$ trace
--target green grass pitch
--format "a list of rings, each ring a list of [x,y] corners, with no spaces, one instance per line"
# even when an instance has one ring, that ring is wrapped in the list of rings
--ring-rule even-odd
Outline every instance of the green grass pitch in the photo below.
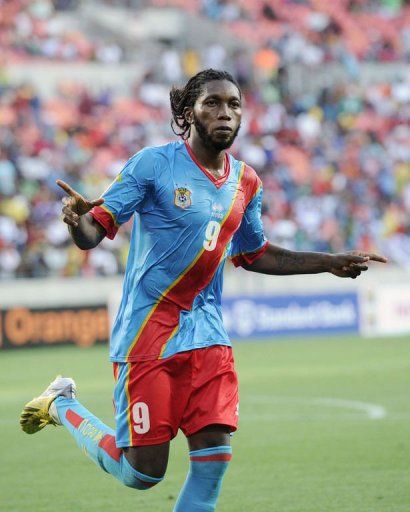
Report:
[[[218,512],[410,512],[410,338],[366,340],[352,337],[337,337],[330,340],[289,340],[272,343],[261,341],[235,344],[235,354],[241,385],[240,428],[233,438],[233,459],[225,479]],[[41,391],[58,372],[75,377],[78,385],[80,401],[113,427],[111,396],[113,383],[110,365],[107,361],[107,347],[100,346],[85,350],[69,347],[23,350],[0,353],[0,454],[0,509],[5,512],[108,512],[129,511],[160,512],[171,511],[188,466],[186,443],[181,434],[173,441],[170,461],[165,482],[145,493],[123,487],[113,478],[99,470],[78,449],[64,428],[49,428],[31,437],[19,431],[18,416],[25,402]]]

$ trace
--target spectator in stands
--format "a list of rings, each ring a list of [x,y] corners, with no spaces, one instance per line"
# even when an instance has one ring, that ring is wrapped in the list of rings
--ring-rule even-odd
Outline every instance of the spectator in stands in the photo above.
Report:
[[[253,37],[245,28],[258,19],[258,43],[252,55],[238,47],[232,55],[218,45],[212,45],[201,54],[192,48],[168,49],[126,98],[108,89],[96,92],[74,83],[63,82],[53,97],[42,97],[31,84],[11,85],[0,79],[0,278],[46,275],[73,275],[114,274],[123,271],[127,246],[127,227],[116,239],[115,244],[101,247],[92,257],[78,253],[68,243],[67,235],[58,219],[60,194],[54,185],[55,178],[61,177],[86,196],[94,197],[109,185],[130,155],[146,145],[162,144],[171,138],[168,107],[163,101],[170,84],[193,74],[207,62],[229,63],[245,94],[247,107],[237,145],[232,151],[257,169],[264,182],[264,220],[266,233],[272,241],[288,248],[334,252],[353,247],[385,253],[391,261],[408,266],[410,259],[410,78],[403,75],[392,80],[363,86],[354,83],[324,87],[313,93],[290,94],[282,85],[283,65],[320,56],[320,60],[349,59],[353,76],[359,59],[379,59],[383,50],[390,58],[410,59],[409,5],[391,14],[387,24],[381,3],[340,2],[334,12],[315,12],[308,2],[292,2],[292,18],[279,3],[220,2],[208,1],[203,10],[216,9],[216,17],[246,37]],[[54,19],[56,3],[13,0],[1,3],[0,34],[0,53],[5,49],[3,56],[28,57],[27,48],[48,31],[41,29]],[[369,48],[367,28],[359,38],[357,30],[353,35],[346,26],[363,27],[364,15],[373,17],[375,41]],[[81,58],[95,58],[81,35],[70,40],[76,53],[81,39]],[[118,61],[117,41],[101,44],[108,49],[108,61]],[[59,33],[56,46],[68,40]],[[76,8],[76,2],[68,2],[63,8]],[[266,38],[264,30],[268,26],[271,39]],[[56,52],[55,59],[67,58]],[[16,40],[11,33],[17,28]]]

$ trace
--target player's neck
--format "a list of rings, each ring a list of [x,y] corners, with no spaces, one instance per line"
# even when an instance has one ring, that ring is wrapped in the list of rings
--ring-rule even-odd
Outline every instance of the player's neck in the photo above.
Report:
[[[190,138],[187,142],[199,163],[212,174],[217,177],[223,175],[225,171],[225,150],[218,151],[208,148],[199,140]]]

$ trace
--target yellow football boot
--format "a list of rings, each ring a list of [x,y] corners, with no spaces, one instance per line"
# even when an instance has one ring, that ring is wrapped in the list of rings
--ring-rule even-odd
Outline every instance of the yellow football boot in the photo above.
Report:
[[[54,426],[61,425],[55,405],[53,402],[59,396],[64,396],[67,398],[75,398],[76,394],[76,386],[74,380],[70,378],[65,378],[61,376],[57,376],[56,378],[47,388],[42,394],[28,402],[24,407],[20,417],[20,424],[23,431],[29,434],[33,434],[41,430],[49,424]]]

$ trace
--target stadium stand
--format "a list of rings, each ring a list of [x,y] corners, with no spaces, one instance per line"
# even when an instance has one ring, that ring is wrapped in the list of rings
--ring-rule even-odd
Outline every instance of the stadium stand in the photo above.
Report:
[[[0,54],[5,62],[20,60],[25,61],[34,59],[71,62],[80,61],[97,61],[105,63],[116,63],[124,60],[124,51],[118,41],[106,40],[96,37],[91,37],[82,30],[80,21],[70,12],[74,11],[79,3],[74,0],[66,0],[53,2],[49,0],[38,0],[34,1],[20,0],[5,0],[0,2]]]
[[[337,60],[343,61],[353,57],[362,60],[386,61],[410,59],[410,7],[399,0],[385,0],[370,2],[363,0],[340,0],[333,2],[322,0],[254,0],[250,2],[243,0],[234,1],[216,0],[194,0],[187,3],[182,0],[153,0],[153,4],[159,7],[169,6],[184,7],[189,4],[191,11],[197,12],[221,23],[236,35],[260,46],[267,44],[273,47],[287,63],[299,61],[309,64]]]
[[[98,59],[98,44],[87,34],[78,32],[69,57],[62,51],[68,33],[63,30],[54,38],[59,51],[49,54],[32,49],[34,40],[47,43],[54,21],[62,15],[75,26],[77,2],[1,1],[0,46],[4,70],[0,75],[0,278],[93,275],[113,275],[124,271],[130,225],[123,228],[113,242],[104,242],[91,252],[82,252],[72,247],[65,225],[59,220],[61,192],[54,182],[59,177],[90,198],[97,197],[117,174],[128,157],[146,145],[160,144],[172,138],[168,100],[169,85],[183,80],[202,67],[229,68],[243,87],[246,103],[242,129],[232,152],[256,168],[264,183],[264,222],[266,233],[272,242],[294,249],[333,251],[355,248],[380,251],[400,266],[410,266],[410,74],[401,73],[366,86],[355,80],[318,87],[314,90],[293,92],[286,85],[286,70],[289,65],[313,66],[336,59],[352,77],[364,60],[408,62],[410,58],[409,5],[396,1],[373,2],[370,14],[366,2],[356,1],[332,3],[319,1],[219,2],[210,0],[189,2],[191,15],[211,18],[222,31],[227,26],[249,41],[249,53],[239,46],[231,50],[216,42],[202,51],[186,45],[158,47],[159,60],[147,62],[143,77],[130,85],[129,94],[106,88],[99,90],[71,81],[60,82],[53,95],[44,95],[33,82],[17,83],[7,79],[7,70],[22,59],[53,59],[57,63],[81,59],[86,62]],[[144,7],[167,6],[185,7],[185,2],[155,0],[151,2],[105,2],[107,9],[120,5],[137,10]],[[121,50],[122,38],[113,36],[109,43],[119,48],[117,62],[130,54]],[[364,11],[374,22],[374,31],[368,31],[362,22]],[[304,57],[301,49],[312,48],[311,57]],[[100,59],[103,64],[110,65],[110,59]],[[258,31],[250,30],[258,22]]]

